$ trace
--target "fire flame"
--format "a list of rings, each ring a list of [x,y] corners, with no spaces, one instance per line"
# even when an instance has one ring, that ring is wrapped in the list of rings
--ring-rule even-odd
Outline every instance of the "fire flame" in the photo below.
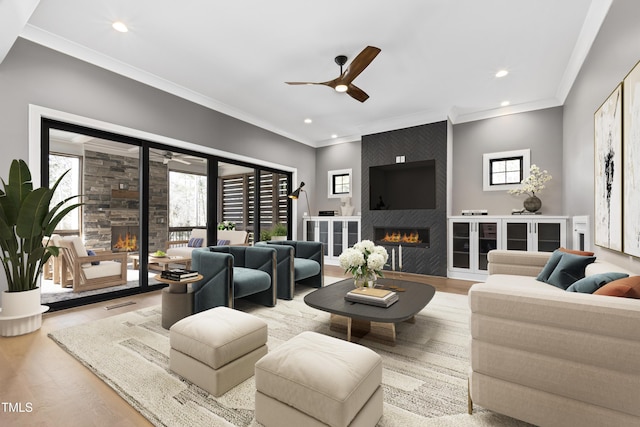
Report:
[[[419,239],[419,235],[417,232],[405,233],[395,232],[390,233],[392,234],[386,233],[382,241],[392,243],[405,243],[416,244],[423,242]]]
[[[114,246],[114,249],[118,249],[126,251],[134,251],[138,249],[137,242],[137,236],[135,235],[132,236],[130,233],[126,233],[124,240],[120,234],[118,237],[118,239]]]

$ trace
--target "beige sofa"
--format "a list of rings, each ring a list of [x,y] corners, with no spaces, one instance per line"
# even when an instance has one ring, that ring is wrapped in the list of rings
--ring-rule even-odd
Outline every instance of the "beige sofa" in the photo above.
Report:
[[[470,413],[474,404],[540,426],[640,426],[640,300],[636,299],[568,292],[536,280],[551,253],[497,250],[489,253],[489,276],[486,282],[473,285],[469,292],[471,340]],[[635,274],[613,264],[597,261],[587,267],[585,275],[614,271]]]

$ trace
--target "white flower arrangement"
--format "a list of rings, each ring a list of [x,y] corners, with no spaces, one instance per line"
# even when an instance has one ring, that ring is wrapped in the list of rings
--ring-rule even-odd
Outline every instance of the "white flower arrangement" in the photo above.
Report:
[[[236,226],[236,225],[234,222],[230,221],[222,221],[217,225],[218,230],[235,230]]]
[[[522,186],[521,188],[510,190],[508,192],[515,195],[527,194],[534,197],[536,192],[539,192],[545,188],[545,184],[552,179],[552,177],[547,170],[540,170],[540,168],[534,164],[530,168],[530,175],[521,182]]]
[[[364,240],[345,250],[339,257],[340,266],[345,269],[345,273],[348,272],[352,274],[355,279],[364,277],[372,273],[378,276],[383,277],[382,270],[388,259],[388,254],[385,248],[381,246],[376,246],[371,240]]]

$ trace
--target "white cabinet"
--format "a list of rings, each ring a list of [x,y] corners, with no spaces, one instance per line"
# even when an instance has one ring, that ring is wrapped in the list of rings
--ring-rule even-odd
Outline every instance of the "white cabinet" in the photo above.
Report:
[[[459,217],[450,217],[448,223],[448,277],[469,280],[483,280],[487,275],[487,253],[493,249],[502,249],[551,252],[562,246],[566,246],[566,237],[567,217],[536,216],[535,218],[518,216],[463,216]]]
[[[487,273],[487,254],[490,250],[498,248],[501,237],[500,219],[471,218],[463,219],[450,219],[448,232],[450,237],[448,248],[448,269],[451,275],[461,279],[478,280],[483,280]]]
[[[566,246],[566,237],[567,217],[548,217],[546,218],[524,219],[504,219],[502,222],[503,249],[514,250],[536,251],[551,252],[562,246]]]
[[[338,265],[338,258],[343,251],[361,240],[360,220],[360,216],[334,216],[332,217],[304,217],[303,239],[309,241],[318,241],[324,244],[325,263],[329,264]]]

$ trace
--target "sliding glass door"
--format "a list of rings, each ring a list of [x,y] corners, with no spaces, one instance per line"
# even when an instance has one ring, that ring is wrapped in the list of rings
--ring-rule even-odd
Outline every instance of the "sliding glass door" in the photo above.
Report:
[[[48,126],[48,160],[46,174],[42,175],[50,184],[68,170],[56,193],[54,203],[75,195],[81,195],[82,206],[66,217],[59,225],[55,233],[53,244],[58,244],[58,239],[73,242],[69,249],[62,249],[58,257],[51,260],[49,269],[42,282],[42,303],[54,307],[64,307],[76,305],[77,301],[101,299],[105,294],[125,294],[140,287],[140,272],[131,268],[132,259],[128,256],[136,254],[142,241],[140,207],[140,170],[139,147],[115,140],[105,134],[85,132],[82,128]],[[99,255],[100,261],[79,263],[74,258],[81,256]],[[124,275],[118,265],[128,263]],[[108,253],[120,254],[112,259],[105,258]],[[73,250],[73,254],[66,251]]]
[[[42,119],[42,184],[49,185],[66,170],[71,170],[60,186],[58,197],[62,198],[77,194],[82,194],[82,207],[66,218],[55,232],[56,238],[67,239],[77,238],[88,254],[120,254],[117,259],[108,262],[126,263],[126,280],[100,279],[100,285],[86,291],[76,283],[64,253],[56,261],[58,273],[49,275],[43,280],[42,301],[54,310],[157,289],[164,286],[154,278],[162,269],[177,267],[190,267],[191,253],[197,241],[190,238],[201,235],[212,240],[203,244],[216,245],[217,224],[223,221],[235,222],[237,230],[247,231],[249,237],[245,243],[252,244],[260,239],[260,230],[272,232],[276,226],[284,227],[290,236],[290,202],[287,196],[292,174],[175,147],[46,119]]]

